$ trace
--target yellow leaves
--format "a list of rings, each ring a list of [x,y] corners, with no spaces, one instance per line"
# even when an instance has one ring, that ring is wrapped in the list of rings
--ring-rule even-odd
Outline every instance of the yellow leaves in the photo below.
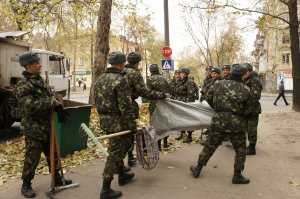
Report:
[[[149,103],[143,103],[140,107],[139,111],[139,115],[138,126],[144,126],[148,124],[149,124],[150,120],[149,105]]]

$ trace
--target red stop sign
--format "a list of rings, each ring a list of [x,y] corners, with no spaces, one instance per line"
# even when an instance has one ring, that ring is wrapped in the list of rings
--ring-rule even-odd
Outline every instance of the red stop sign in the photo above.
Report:
[[[166,46],[166,47],[161,48],[161,53],[162,53],[164,57],[169,58],[172,54],[172,49],[171,48]]]

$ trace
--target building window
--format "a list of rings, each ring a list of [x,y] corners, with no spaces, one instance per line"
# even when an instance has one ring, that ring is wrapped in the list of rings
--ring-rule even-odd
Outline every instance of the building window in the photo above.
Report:
[[[283,35],[282,39],[282,43],[285,44],[289,44],[290,43],[290,39],[289,35]]]
[[[80,57],[80,65],[83,66],[84,64],[84,57]]]
[[[283,54],[282,55],[282,63],[285,64],[289,64],[290,62],[290,53],[285,53]]]

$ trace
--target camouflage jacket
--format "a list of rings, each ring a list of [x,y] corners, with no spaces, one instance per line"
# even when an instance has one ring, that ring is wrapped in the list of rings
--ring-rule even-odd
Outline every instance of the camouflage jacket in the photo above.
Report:
[[[199,100],[199,88],[195,81],[191,80],[193,84],[194,90],[194,101]]]
[[[262,89],[262,85],[258,77],[257,73],[253,72],[252,72],[250,76],[245,82],[245,83],[250,89],[250,94],[251,98],[250,99],[252,103],[251,106],[252,110],[252,114],[250,115],[257,115],[261,113],[261,106],[260,101]]]
[[[241,82],[230,80],[218,80],[214,85],[209,88],[207,95],[207,100],[210,105],[216,112],[212,119],[211,128],[215,131],[231,133],[239,133],[244,132],[245,128],[247,124],[246,119],[250,112],[250,103],[249,99],[250,95],[250,89],[246,85]]]
[[[207,100],[207,95],[208,91],[214,84],[217,80],[221,80],[220,79],[216,79],[211,78],[207,79],[206,78],[206,82],[205,80],[202,88],[201,91],[201,96],[200,101],[202,102],[203,100]]]
[[[49,86],[45,83],[40,75],[34,75],[24,71],[23,73],[24,79],[22,79],[17,83],[15,91],[19,106],[21,115],[21,122],[24,129],[25,136],[26,136],[32,139],[41,140],[45,141],[49,139],[50,132],[51,128],[51,114],[53,110],[55,102],[54,94],[51,90]]]
[[[171,98],[174,99],[176,99],[176,95],[175,90],[178,84],[179,80],[173,79],[172,79],[169,84],[170,88],[170,92],[169,93],[171,94]]]
[[[115,133],[126,130],[130,130],[130,127],[126,124],[134,120],[134,111],[132,107],[132,102],[130,89],[128,84],[124,76],[125,73],[117,69],[112,67],[107,69],[97,80],[95,83],[94,89],[95,103],[100,120],[100,126],[103,131],[107,134]]]
[[[125,69],[125,77],[129,85],[131,93],[132,104],[134,108],[135,116],[137,119],[139,116],[139,107],[136,101],[135,100],[140,96],[144,98],[151,99],[149,100],[161,99],[165,98],[165,94],[161,92],[153,91],[155,90],[150,90],[147,88],[143,78],[142,75],[139,70],[134,69],[134,67],[132,65],[128,64]]]
[[[195,91],[193,82],[188,78],[186,78],[182,80],[179,80],[177,86],[175,88],[175,92],[174,92],[176,97],[174,98],[177,100],[185,102],[194,102],[195,100]]]
[[[17,121],[20,121],[21,117],[20,115],[20,111],[18,107],[18,102],[16,97],[14,93],[9,91],[10,92],[6,92],[7,96],[5,96],[0,103],[0,129],[3,129],[11,127],[12,124]],[[0,94],[1,96],[1,91]]]
[[[148,89],[165,93],[169,93],[170,91],[170,87],[168,82],[162,75],[158,74],[153,74],[155,75],[151,75],[147,81],[147,85]],[[150,103],[149,107],[150,113],[153,113],[155,109],[155,101],[151,100],[150,99]]]
[[[229,80],[230,79],[230,75],[226,76],[222,76],[222,79]]]

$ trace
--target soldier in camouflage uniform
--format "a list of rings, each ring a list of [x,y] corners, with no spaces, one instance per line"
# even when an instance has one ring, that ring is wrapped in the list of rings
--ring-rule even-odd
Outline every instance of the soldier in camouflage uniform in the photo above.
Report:
[[[210,105],[216,112],[212,119],[211,128],[210,126],[211,131],[202,151],[199,156],[198,162],[196,166],[191,166],[192,175],[196,178],[200,175],[202,168],[206,165],[210,158],[218,147],[226,137],[229,137],[234,149],[236,153],[234,169],[234,175],[232,179],[232,184],[248,184],[250,181],[241,174],[244,169],[244,165],[246,158],[246,135],[245,128],[247,124],[246,116],[249,114],[249,104],[250,90],[243,82],[242,77],[246,72],[245,68],[239,66],[232,69],[232,75],[230,80],[219,80],[209,89],[208,93],[207,100]]]
[[[223,79],[228,79],[226,80],[230,79],[230,77],[231,65],[224,65],[222,68],[222,73],[223,71],[222,78]]]
[[[254,70],[253,72],[253,67],[248,63],[246,63],[242,65],[248,69],[248,70],[244,80],[246,85],[250,88],[251,98],[249,99],[253,102],[252,103],[251,107],[252,109],[251,113],[247,119],[248,119],[248,124],[247,129],[248,129],[247,133],[249,144],[248,148],[247,149],[247,155],[256,155],[257,132],[258,123],[259,119],[259,115],[261,112],[261,106],[259,101],[260,101],[262,89],[262,85],[259,79],[258,75]]]
[[[208,89],[209,91],[210,87],[212,87],[217,80],[221,80],[221,69],[218,67],[215,66],[210,69],[210,74],[211,78],[209,82],[207,82],[205,87],[202,91],[201,100],[206,100]]]
[[[167,80],[160,74],[158,65],[156,64],[151,64],[149,68],[151,75],[147,81],[147,85],[148,89],[161,92],[166,93],[170,92],[170,87]],[[156,101],[151,100],[149,106],[150,116],[150,118],[153,113],[155,109],[156,105]],[[163,147],[166,148],[168,147],[168,137],[165,137],[163,140]],[[161,140],[159,140],[158,143],[159,150],[161,150]]]
[[[24,164],[22,175],[23,182],[21,192],[26,198],[34,198],[36,195],[31,186],[31,182],[34,177],[36,169],[39,163],[42,151],[45,155],[50,171],[50,142],[51,120],[51,114],[53,110],[62,105],[55,97],[49,86],[45,83],[40,75],[41,66],[40,63],[40,59],[36,53],[28,52],[19,57],[20,65],[26,69],[23,73],[24,79],[21,79],[18,83],[15,90],[18,103],[21,112],[22,124],[24,128],[25,140],[26,148]],[[55,180],[56,186],[62,185],[64,180],[59,172],[60,168],[58,168],[59,164],[56,157],[56,167]],[[65,180],[66,184],[71,184],[72,180]]]
[[[124,68],[125,66],[126,58],[124,54],[120,52],[113,52],[109,55],[108,62],[111,66],[97,80],[94,87],[95,104],[99,115],[101,129],[107,134],[117,133],[118,132],[127,130],[131,130],[135,131],[136,127],[135,125],[132,126],[133,122],[135,119],[135,113],[132,106],[131,91],[125,76]],[[131,181],[134,177],[134,173],[128,173],[124,171],[124,164],[123,160],[125,157],[131,140],[130,137],[124,136],[109,139],[108,151],[109,155],[107,158],[103,174],[103,182],[100,199],[108,199],[121,197],[122,193],[111,189],[111,184],[114,174],[119,174],[118,179],[119,185],[124,185]]]
[[[170,83],[171,95],[171,99],[176,99],[176,97],[175,90],[180,79],[180,70],[175,70],[173,78]]]
[[[195,78],[191,76],[190,79],[193,83],[194,91],[194,99],[195,101],[199,100],[199,88],[197,84],[194,79]]]
[[[179,80],[176,88],[175,89],[175,94],[176,98],[175,99],[180,101],[187,102],[194,102],[195,100],[195,91],[193,82],[190,80],[189,76],[190,72],[189,68],[182,68],[180,71],[180,80]],[[186,143],[191,143],[192,141],[192,132],[194,131],[187,131],[188,135],[184,141]],[[185,131],[182,131],[180,136],[175,139],[178,140],[179,140],[183,138],[185,134]]]
[[[139,115],[139,108],[138,104],[135,100],[139,97],[141,97],[149,99],[150,100],[163,99],[167,96],[164,93],[152,90],[150,90],[147,88],[142,75],[138,67],[141,60],[141,55],[136,52],[132,52],[127,55],[127,60],[128,64],[126,64],[125,69],[125,78],[127,79],[131,92],[132,105],[134,109],[135,115],[135,119],[138,119]],[[136,160],[133,155],[134,143],[134,137],[132,137],[132,142],[131,146],[128,151],[128,165],[131,166],[135,166],[136,164]]]
[[[208,66],[206,69],[206,76],[203,82],[203,84],[201,88],[201,92],[199,93],[201,93],[200,102],[204,101],[204,97],[208,90],[208,87],[211,83],[212,79],[211,75],[211,71],[213,67],[214,66]]]

